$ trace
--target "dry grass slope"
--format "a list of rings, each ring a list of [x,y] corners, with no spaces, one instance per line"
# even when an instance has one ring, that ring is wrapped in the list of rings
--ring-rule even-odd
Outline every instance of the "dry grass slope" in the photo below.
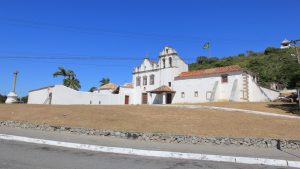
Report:
[[[277,138],[300,139],[300,120],[294,119],[279,118],[234,112],[225,112],[213,110],[198,110],[181,108],[148,106],[70,106],[36,105],[3,105],[0,105],[0,120],[10,120],[23,121],[40,124],[45,123],[55,125],[60,125],[74,127],[80,127],[104,129],[109,129],[127,131],[154,132],[194,135],[217,136],[244,137],[262,137]]]

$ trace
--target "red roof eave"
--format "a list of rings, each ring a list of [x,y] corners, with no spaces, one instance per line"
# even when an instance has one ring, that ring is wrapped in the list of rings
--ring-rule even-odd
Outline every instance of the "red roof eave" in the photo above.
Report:
[[[206,69],[198,70],[187,72],[183,72],[179,74],[180,75],[174,78],[177,79],[178,79],[186,77],[196,77],[208,75],[218,74],[227,73],[243,71],[243,70],[240,66],[236,65],[231,66],[221,67]]]

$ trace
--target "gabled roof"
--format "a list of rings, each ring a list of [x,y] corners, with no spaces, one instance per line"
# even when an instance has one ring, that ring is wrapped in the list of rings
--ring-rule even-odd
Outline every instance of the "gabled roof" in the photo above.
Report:
[[[167,86],[165,85],[163,85],[153,90],[147,92],[154,93],[160,93],[165,92],[169,93],[173,93],[176,91],[174,91]]]
[[[102,89],[110,89],[114,90],[119,86],[115,84],[110,82],[111,83],[108,83],[98,88],[101,90]]]
[[[193,71],[185,72],[180,73],[176,78],[181,78],[188,77],[201,76],[217,74],[226,73],[242,71],[243,70],[240,66],[236,65],[231,65],[233,66],[219,67],[207,69],[197,70]]]

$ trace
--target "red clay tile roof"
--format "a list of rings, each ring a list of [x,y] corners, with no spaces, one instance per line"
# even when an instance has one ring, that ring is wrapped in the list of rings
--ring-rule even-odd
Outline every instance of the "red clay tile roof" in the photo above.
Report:
[[[148,92],[153,93],[169,92],[176,92],[172,90],[168,87],[169,86],[164,85],[162,86],[161,86],[151,91]]]
[[[200,76],[216,74],[224,73],[235,72],[243,70],[240,66],[236,65],[231,65],[233,66],[219,67],[207,69],[197,70],[193,71],[185,72],[180,73],[176,78],[182,78],[187,77]]]

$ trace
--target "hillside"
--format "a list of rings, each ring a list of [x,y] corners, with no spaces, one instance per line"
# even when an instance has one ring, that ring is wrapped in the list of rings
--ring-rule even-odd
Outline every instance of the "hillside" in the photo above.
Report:
[[[234,65],[240,65],[241,67],[251,71],[258,76],[258,83],[263,86],[269,87],[271,82],[282,84],[290,88],[300,87],[300,66],[297,62],[297,60],[295,48],[283,49],[268,47],[270,48],[266,48],[264,52],[258,52],[248,51],[245,53],[240,54],[236,56],[230,56],[222,58],[201,56],[197,57],[196,63],[189,64],[189,70],[194,70],[225,66]]]

